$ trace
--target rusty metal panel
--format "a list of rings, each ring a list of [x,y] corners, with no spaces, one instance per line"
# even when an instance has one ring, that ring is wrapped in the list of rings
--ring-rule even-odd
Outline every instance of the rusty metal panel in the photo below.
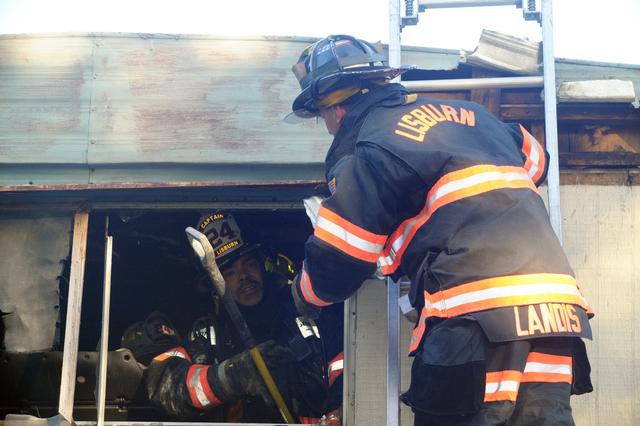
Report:
[[[245,164],[250,163],[285,164],[321,163],[331,140],[323,125],[317,125],[314,120],[298,125],[289,125],[282,122],[300,88],[289,69],[306,43],[282,40],[258,39],[213,39],[154,35],[150,37],[134,35],[95,37],[95,67],[90,134],[89,163],[94,166],[119,163]]]
[[[0,164],[45,163],[60,163],[71,164],[86,163],[89,117],[92,77],[92,40],[86,37],[27,36],[2,36],[0,40]]]

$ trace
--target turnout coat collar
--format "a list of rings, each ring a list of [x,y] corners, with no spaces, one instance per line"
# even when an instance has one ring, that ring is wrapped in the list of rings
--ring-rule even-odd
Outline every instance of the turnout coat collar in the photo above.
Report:
[[[328,181],[330,172],[338,161],[344,156],[353,154],[360,129],[370,111],[378,106],[390,107],[400,105],[404,103],[407,91],[402,85],[395,83],[391,83],[380,86],[375,86],[357,102],[348,108],[346,115],[342,119],[338,133],[336,134],[327,154],[325,160],[325,175]]]

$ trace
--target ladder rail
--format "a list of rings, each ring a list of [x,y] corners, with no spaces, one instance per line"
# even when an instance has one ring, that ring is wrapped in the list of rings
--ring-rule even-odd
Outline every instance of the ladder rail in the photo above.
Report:
[[[398,79],[408,90],[424,92],[431,91],[461,90],[479,88],[490,88],[543,87],[544,95],[545,125],[545,146],[550,155],[549,167],[547,177],[549,214],[552,227],[562,245],[562,241],[559,176],[557,119],[556,96],[555,63],[553,44],[552,0],[541,0],[541,13],[525,9],[523,16],[525,20],[536,19],[540,22],[543,41],[543,76],[445,80],[435,81],[412,81],[403,82]],[[397,426],[399,422],[399,380],[400,372],[399,349],[400,327],[398,303],[399,285],[388,278],[387,283],[387,410],[386,417],[388,426]],[[412,15],[402,18],[396,13],[402,0],[389,0],[389,60],[390,66],[399,66],[401,62],[401,43],[400,30],[406,24],[418,24],[417,14],[427,9],[512,5],[523,7],[521,0],[412,0]],[[349,426],[349,422],[344,423]]]

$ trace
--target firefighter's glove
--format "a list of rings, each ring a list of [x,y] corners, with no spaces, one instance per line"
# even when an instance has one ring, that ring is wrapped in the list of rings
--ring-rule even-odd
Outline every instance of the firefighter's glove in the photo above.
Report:
[[[268,405],[273,405],[272,400],[248,350],[222,362],[218,367],[216,380],[218,383],[222,398],[226,402],[251,397],[262,397]],[[296,361],[293,353],[287,348],[276,344],[272,339],[257,346],[263,358],[268,369],[280,389],[282,385],[282,377],[286,376],[287,367]]]
[[[301,273],[300,273],[294,278],[294,282],[291,286],[291,290],[296,309],[299,315],[307,319],[318,319],[320,315],[321,308],[311,304],[307,302],[304,298],[300,287]]]

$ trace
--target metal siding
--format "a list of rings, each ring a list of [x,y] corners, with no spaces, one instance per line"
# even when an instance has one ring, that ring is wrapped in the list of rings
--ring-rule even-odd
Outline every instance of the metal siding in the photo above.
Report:
[[[291,174],[279,165],[299,166],[291,178],[318,178],[323,176],[321,164],[332,139],[322,124],[310,119],[298,125],[287,125],[282,121],[299,89],[289,67],[309,40],[279,39],[224,39],[190,36],[98,34],[94,35],[24,36],[0,36],[0,176],[2,185],[78,183],[187,181],[271,178]],[[241,164],[247,167],[235,168],[231,177],[227,177],[228,168]],[[50,173],[40,170],[45,163]],[[271,168],[253,168],[265,164]]]
[[[287,125],[282,121],[298,91],[297,83],[289,69],[302,47],[301,43],[264,40],[210,40],[183,38],[95,37],[95,78],[93,92],[89,163],[94,166],[118,163],[240,164],[253,163],[276,164],[280,163],[303,164],[322,161],[331,139],[322,125],[315,125],[315,120],[299,125]]]
[[[48,163],[81,164],[86,163],[87,157],[86,143],[88,132],[92,74],[91,54],[93,43],[86,37],[34,37],[0,37],[0,164]]]
[[[561,190],[563,221],[564,247],[583,291],[596,313],[591,322],[595,341],[586,341],[592,369],[593,393],[572,397],[572,405],[576,424],[582,426],[609,425],[632,426],[640,424],[640,319],[637,304],[640,299],[640,188],[635,186],[562,185]],[[363,287],[358,299],[358,328],[356,344],[358,348],[357,383],[368,384],[357,388],[357,398],[363,405],[356,405],[356,419],[368,418],[373,419],[384,418],[385,408],[384,366],[387,344],[381,344],[383,337],[385,311],[384,285],[381,290],[370,285]],[[402,390],[408,389],[411,359],[402,355]],[[407,351],[412,324],[403,319],[401,323],[402,333],[401,349]],[[411,425],[413,417],[409,408],[401,405],[401,425]],[[545,200],[546,191],[544,187],[540,193]]]
[[[386,366],[387,348],[386,341],[387,337],[386,326],[387,311],[386,306],[386,286],[384,282],[379,280],[368,280],[363,285],[358,294],[356,301],[356,344],[355,407],[355,426],[382,425],[386,423]]]
[[[168,182],[271,179],[275,176],[287,179],[317,179],[322,177],[322,162],[331,140],[323,125],[310,120],[298,125],[286,125],[282,121],[299,89],[289,69],[300,51],[313,40],[294,38],[222,38],[153,34],[81,34],[77,35],[34,35],[0,36],[0,185],[39,185],[126,182]],[[559,60],[557,74],[559,81],[616,77],[634,81],[636,92],[640,92],[640,67]],[[422,69],[455,69],[459,63],[458,52],[449,50],[407,47],[403,52],[403,63],[416,63]],[[282,168],[285,164],[298,170]]]
[[[562,209],[564,217],[564,244],[579,282],[596,315],[591,322],[595,340],[587,343],[592,369],[592,377],[595,393],[573,398],[576,425],[640,425],[640,328],[640,319],[637,306],[640,296],[640,188],[633,186],[562,186]]]

